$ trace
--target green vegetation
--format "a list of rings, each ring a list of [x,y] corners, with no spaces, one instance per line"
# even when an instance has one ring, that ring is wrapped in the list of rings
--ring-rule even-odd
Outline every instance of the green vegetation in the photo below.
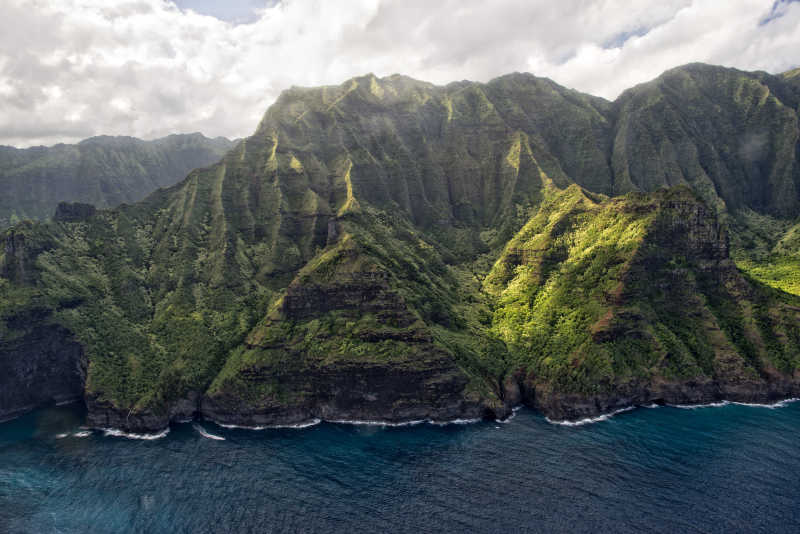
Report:
[[[222,405],[263,410],[305,405],[355,387],[359,369],[435,395],[444,393],[497,408],[507,394],[502,384],[513,376],[546,407],[549,394],[601,395],[632,384],[746,384],[790,379],[800,366],[800,331],[797,269],[800,252],[797,140],[799,91],[782,77],[691,64],[626,92],[613,104],[529,75],[513,74],[482,84],[463,82],[439,87],[400,76],[356,78],[340,86],[286,91],[269,110],[255,132],[213,166],[191,172],[181,183],[115,210],[66,209],[66,220],[20,224],[5,232],[0,261],[0,335],[11,340],[24,324],[43,322],[66,326],[84,346],[89,363],[87,393],[128,413],[167,413],[178,400],[200,393]]]
[[[549,199],[537,216],[511,241],[487,278],[487,289],[498,295],[493,329],[507,344],[513,361],[538,383],[566,392],[594,394],[630,381],[727,379],[735,381],[758,378],[769,367],[790,373],[800,362],[795,341],[800,331],[794,308],[800,300],[774,294],[760,285],[746,282],[728,259],[725,237],[709,209],[684,187],[645,196],[635,193],[597,204],[574,186]],[[725,368],[732,353],[744,357],[736,368]]]

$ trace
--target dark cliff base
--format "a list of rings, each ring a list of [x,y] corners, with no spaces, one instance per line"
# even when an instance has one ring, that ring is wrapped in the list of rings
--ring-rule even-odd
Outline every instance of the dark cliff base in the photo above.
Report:
[[[87,402],[88,409],[87,424],[95,428],[114,428],[133,433],[157,433],[167,428],[170,423],[184,422],[197,418],[210,420],[218,424],[245,427],[264,427],[299,426],[321,420],[336,422],[378,422],[390,424],[400,424],[419,421],[449,422],[459,420],[502,419],[511,414],[511,407],[497,414],[493,411],[478,404],[469,404],[441,407],[419,405],[413,408],[385,413],[372,410],[364,410],[353,407],[349,409],[340,409],[334,404],[322,404],[311,407],[290,407],[268,411],[249,411],[240,413],[228,411],[216,403],[205,399],[198,405],[191,406],[191,410],[159,415],[155,414],[131,414],[91,401]]]
[[[279,377],[282,384],[296,395],[281,399],[265,398],[246,403],[240,396],[228,394],[204,395],[195,394],[172,405],[168,413],[156,414],[128,413],[87,395],[88,425],[102,428],[118,428],[130,433],[154,433],[163,430],[168,424],[198,417],[212,420],[219,424],[249,427],[302,425],[316,420],[339,421],[378,421],[393,424],[424,420],[443,422],[459,420],[508,418],[514,405],[520,401],[518,396],[510,396],[504,404],[488,402],[477,396],[464,394],[465,383],[461,375],[437,373],[437,369],[413,372],[395,372],[387,366],[366,366],[359,369],[345,368],[315,376],[301,375]]]
[[[12,418],[39,407],[55,403],[67,402],[81,399],[83,394],[86,370],[82,347],[74,341],[70,332],[62,327],[41,325],[33,328],[12,338],[0,341],[0,421]],[[20,318],[20,328],[25,326],[25,318]]]
[[[192,395],[185,399],[181,399],[172,405],[167,413],[136,413],[126,410],[119,410],[109,403],[98,400],[94,395],[86,394],[85,399],[87,410],[87,424],[92,427],[105,429],[112,428],[134,433],[154,433],[159,432],[167,428],[171,422],[182,422],[194,419],[199,415],[199,395]]]
[[[592,396],[572,395],[541,391],[536,392],[527,387],[519,388],[514,381],[508,380],[504,383],[505,397],[503,406],[489,406],[480,402],[461,402],[428,404],[404,402],[375,406],[368,402],[357,405],[347,393],[340,399],[331,398],[302,405],[235,407],[225,403],[231,400],[196,396],[179,401],[167,414],[129,414],[87,397],[88,425],[100,428],[116,428],[133,433],[156,433],[166,429],[171,422],[183,422],[196,418],[207,419],[219,424],[245,427],[300,426],[317,420],[351,422],[381,422],[389,424],[398,424],[424,420],[442,422],[461,420],[505,420],[512,412],[512,408],[520,404],[538,411],[552,421],[576,421],[638,406],[653,405],[694,405],[726,401],[765,404],[772,404],[791,398],[800,398],[800,381],[757,382],[734,384],[722,384],[712,381],[701,383],[674,383],[653,385],[629,384],[612,393]]]
[[[645,385],[632,383],[625,385],[610,393],[591,396],[563,394],[549,391],[533,391],[528,388],[523,388],[524,402],[528,406],[536,409],[553,421],[574,421],[610,413],[626,408],[649,405],[689,405],[706,404],[725,401],[749,403],[770,404],[791,398],[800,398],[800,381],[780,380],[772,382],[743,382],[735,384],[726,384],[711,380],[706,382],[666,383]]]

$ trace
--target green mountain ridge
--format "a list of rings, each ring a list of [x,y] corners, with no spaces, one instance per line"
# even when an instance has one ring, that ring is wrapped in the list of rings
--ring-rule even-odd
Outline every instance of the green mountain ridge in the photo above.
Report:
[[[793,288],[775,268],[761,273],[765,259],[797,257],[792,221],[800,214],[797,89],[779,76],[690,64],[623,93],[613,104],[528,74],[510,74],[485,83],[459,82],[441,87],[397,75],[381,79],[369,74],[333,87],[287,89],[269,109],[255,132],[211,167],[192,171],[185,180],[136,204],[90,213],[75,209],[68,220],[17,225],[5,233],[0,275],[0,376],[4,376],[0,413],[15,413],[46,400],[85,396],[92,425],[156,431],[174,420],[201,415],[232,425],[296,424],[319,418],[398,421],[506,416],[519,401],[538,408],[550,417],[575,419],[639,403],[782,399],[800,392],[800,297],[771,287]],[[65,380],[37,390],[36,375],[63,361]]]
[[[73,145],[61,144],[50,147],[35,147],[24,149],[0,146],[0,187],[4,193],[0,203],[0,228],[5,228],[24,219],[43,220],[52,217],[59,202],[90,203],[101,209],[138,201],[158,188],[174,185],[193,169],[213,164],[234,146],[233,142],[221,137],[210,139],[199,133],[188,134],[175,134],[151,141],[145,141],[132,137],[99,136],[90,138]]]

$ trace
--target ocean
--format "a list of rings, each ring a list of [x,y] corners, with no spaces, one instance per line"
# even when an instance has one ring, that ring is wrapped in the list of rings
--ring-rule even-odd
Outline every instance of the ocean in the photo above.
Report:
[[[573,426],[553,424],[534,411],[521,408],[510,421],[439,426],[427,423],[400,427],[322,423],[311,427],[255,430],[223,428],[209,421],[176,424],[160,439],[136,439],[83,428],[84,415],[79,404],[44,409],[0,425],[0,532],[15,533],[348,532],[470,532],[673,532],[767,533],[800,532],[800,403],[786,403],[772,408],[731,404],[691,409],[673,407],[639,408],[588,424]]]

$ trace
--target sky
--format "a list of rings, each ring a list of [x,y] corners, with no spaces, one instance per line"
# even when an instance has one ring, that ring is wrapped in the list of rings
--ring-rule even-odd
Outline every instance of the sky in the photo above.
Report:
[[[200,131],[209,136],[243,137],[252,133],[265,110],[288,87],[338,84],[352,77],[371,72],[379,76],[399,73],[440,84],[463,79],[482,81],[516,70],[549,77],[564,86],[612,99],[628,87],[654,78],[669,68],[695,61],[776,73],[800,66],[800,1],[790,0],[225,0],[0,0],[0,144],[23,147],[77,141],[95,134],[128,135],[149,139],[175,133]]]

